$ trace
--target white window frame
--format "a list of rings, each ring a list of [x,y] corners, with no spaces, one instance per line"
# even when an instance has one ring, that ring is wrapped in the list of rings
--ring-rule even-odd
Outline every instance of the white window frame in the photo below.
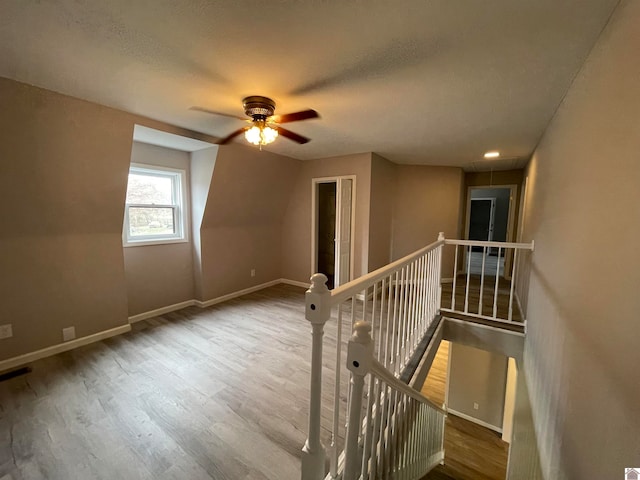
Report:
[[[172,182],[173,192],[172,191],[173,203],[166,205],[133,204],[125,203],[125,207],[123,231],[123,245],[127,247],[179,243],[188,242],[188,206],[186,194],[186,170],[160,166],[132,163],[129,170],[129,174],[134,173],[151,176],[170,178]],[[150,208],[173,208],[175,232],[171,234],[161,235],[131,236],[129,225],[129,207]]]

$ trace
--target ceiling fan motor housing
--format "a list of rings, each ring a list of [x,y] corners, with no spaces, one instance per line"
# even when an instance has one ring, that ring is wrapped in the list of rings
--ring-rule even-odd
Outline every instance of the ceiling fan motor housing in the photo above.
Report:
[[[274,115],[275,107],[275,102],[269,98],[261,96],[250,96],[243,99],[243,106],[246,114],[256,120],[265,120],[266,118]]]

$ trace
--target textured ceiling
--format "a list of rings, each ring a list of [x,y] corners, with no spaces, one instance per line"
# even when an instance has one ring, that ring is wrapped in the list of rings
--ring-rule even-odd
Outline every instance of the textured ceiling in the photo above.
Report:
[[[397,163],[463,166],[471,171],[486,168],[481,155],[489,149],[499,149],[508,159],[496,163],[496,168],[519,165],[529,156],[619,0],[470,0],[334,1],[97,0],[18,0],[0,2],[0,75],[220,137],[242,126],[241,121],[188,110],[192,105],[242,115],[241,99],[248,95],[266,95],[277,101],[277,114],[312,108],[321,113],[320,119],[288,124],[289,129],[312,138],[312,142],[301,146],[281,138],[267,149],[303,160],[372,150]]]

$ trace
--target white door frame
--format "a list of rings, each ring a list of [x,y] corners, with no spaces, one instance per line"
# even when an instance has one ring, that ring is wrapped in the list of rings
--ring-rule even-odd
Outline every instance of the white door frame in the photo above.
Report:
[[[464,229],[464,239],[469,239],[470,216],[471,204],[471,193],[473,189],[510,189],[510,197],[506,237],[506,242],[514,242],[514,231],[515,213],[517,206],[515,203],[517,198],[518,188],[518,184],[509,184],[505,185],[489,185],[471,186],[467,187],[466,218]],[[508,254],[505,258],[504,272],[503,274],[508,280],[510,277],[512,256]],[[463,251],[463,273],[466,273],[466,247]]]
[[[312,202],[311,242],[312,240],[311,251],[311,270],[312,274],[317,273],[317,251],[318,247],[317,242],[318,221],[317,214],[317,206],[318,184],[323,183],[336,183],[336,223],[339,224],[340,199],[339,180],[344,179],[352,180],[351,219],[350,252],[349,279],[353,281],[354,275],[355,243],[354,239],[355,233],[356,192],[356,175],[344,175],[346,176],[322,177],[312,179],[312,190],[311,194]],[[334,262],[339,262],[339,252],[336,251]],[[336,240],[337,236],[333,243],[338,247]],[[336,224],[336,235],[338,235],[337,226]]]

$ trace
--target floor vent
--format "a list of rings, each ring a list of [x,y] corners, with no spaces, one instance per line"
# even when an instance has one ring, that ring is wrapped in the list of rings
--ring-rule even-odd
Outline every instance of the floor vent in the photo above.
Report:
[[[20,376],[31,372],[33,370],[29,367],[23,367],[18,369],[1,374],[0,375],[0,382],[1,382]]]

